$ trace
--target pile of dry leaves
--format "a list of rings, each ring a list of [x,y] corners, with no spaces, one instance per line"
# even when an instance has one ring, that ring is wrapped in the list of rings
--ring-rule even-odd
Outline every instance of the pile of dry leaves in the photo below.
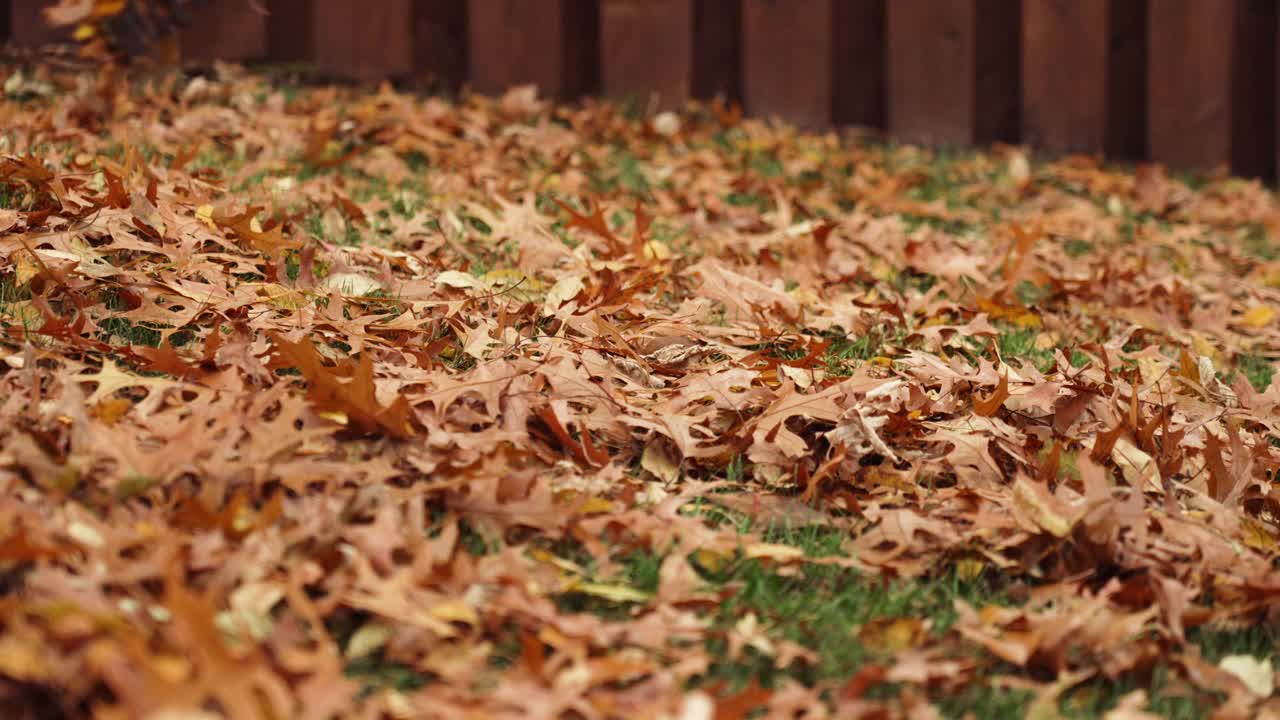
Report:
[[[1219,178],[1194,189],[1153,167],[1128,174],[1079,157],[1039,166],[1011,147],[947,161],[913,148],[885,148],[740,118],[716,105],[639,119],[610,104],[553,107],[528,89],[451,104],[390,91],[299,90],[223,67],[215,77],[112,80],[8,70],[0,117],[0,702],[18,717],[180,718],[735,717],[928,717],[939,700],[996,672],[1038,693],[1045,713],[1064,689],[1090,678],[1140,677],[1158,664],[1223,701],[1221,718],[1277,712],[1267,663],[1208,662],[1186,638],[1192,628],[1267,622],[1280,601],[1277,386],[1248,382],[1280,352],[1280,253],[1272,252],[1280,205],[1259,184]],[[814,562],[856,568],[867,578],[928,578],[948,571],[1021,583],[1018,607],[960,605],[951,630],[919,636],[843,683],[786,681],[743,689],[707,683],[714,610],[736,589],[712,584],[696,560],[748,558],[789,573]],[[761,533],[770,521],[822,522],[847,532],[843,555],[814,559]],[[346,668],[372,656],[413,670],[416,688],[368,687]],[[813,662],[810,652],[745,623],[728,640],[772,652],[780,666]],[[661,558],[656,591],[618,581],[619,556],[638,551]],[[602,599],[624,612],[577,612],[557,600],[568,592]],[[1114,717],[1144,717],[1141,692],[1126,697]],[[757,519],[748,531],[702,510]]]

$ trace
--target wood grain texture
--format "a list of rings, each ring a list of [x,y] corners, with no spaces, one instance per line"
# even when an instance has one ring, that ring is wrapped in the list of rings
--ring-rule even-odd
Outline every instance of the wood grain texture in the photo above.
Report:
[[[832,113],[835,123],[876,128],[885,127],[885,0],[840,0],[833,5],[832,14]]]
[[[268,59],[279,62],[312,61],[315,49],[314,9],[312,0],[266,0],[265,5],[269,12],[266,22]]]
[[[16,46],[30,47],[70,41],[72,28],[53,28],[48,25],[43,14],[44,3],[33,0],[11,0],[8,7],[9,42]]]
[[[890,132],[900,139],[931,144],[944,143],[966,144],[974,140],[976,53],[975,47],[977,40],[973,0],[937,3],[930,0],[891,0],[887,15],[888,94],[888,123]]]
[[[434,90],[455,91],[465,82],[467,68],[467,13],[466,0],[415,0],[413,4],[412,59],[413,86]]]
[[[412,0],[364,0],[361,4],[346,0],[315,0],[312,11],[313,33],[313,59],[322,76],[371,82],[391,78],[402,77],[408,73],[412,64]]]
[[[1022,140],[1036,149],[1055,153],[1070,152],[1098,153],[1105,149],[1108,126],[1108,61],[1110,54],[1110,0],[1024,0],[1022,51]]]
[[[1037,150],[1102,154],[1128,159],[1142,158],[1145,142],[1146,0],[1024,0],[1022,23],[1022,140]]]
[[[1228,163],[1231,156],[1231,48],[1237,11],[1236,3],[1217,0],[1161,0],[1147,18],[1150,47],[1148,148],[1152,159],[1180,167],[1209,168]]]
[[[1245,176],[1274,180],[1277,173],[1276,150],[1280,145],[1277,138],[1276,71],[1274,60],[1278,50],[1275,29],[1280,11],[1273,0],[1242,0],[1236,20],[1237,28],[1232,57],[1232,149],[1231,166],[1234,171]]]
[[[741,72],[742,54],[742,17],[740,0],[694,0],[693,9],[694,63],[693,94],[701,98],[723,97],[732,101],[740,101],[742,96]]]
[[[260,60],[267,57],[268,30],[268,16],[249,4],[233,2],[229,3],[207,3],[194,6],[189,10],[189,22],[180,32],[183,61],[206,63],[216,59],[239,61]]]
[[[313,51],[311,59],[323,77],[347,78],[354,74],[357,63],[356,34],[352,31],[357,22],[358,6],[346,0],[313,0],[312,15]]]
[[[601,76],[602,93],[609,97],[634,99],[643,103],[654,97],[662,108],[672,108],[682,106],[693,94],[694,70],[694,0],[602,0],[600,18]]]
[[[1109,16],[1110,52],[1107,73],[1107,93],[1108,127],[1105,150],[1112,157],[1128,160],[1143,158],[1146,154],[1148,41],[1146,19],[1150,3],[1146,0],[1129,0],[1111,3]]]
[[[598,5],[590,0],[469,0],[468,41],[468,62],[471,85],[479,92],[493,94],[503,92],[513,85],[535,83],[544,95],[566,99],[598,89],[598,24],[599,20]]]
[[[832,120],[832,5],[836,0],[806,0],[802,4],[785,0],[743,0],[743,102],[748,113],[763,116],[777,116],[807,129],[827,126]]]
[[[1016,0],[893,0],[887,3],[888,121],[890,132],[903,140],[938,145],[985,143],[1016,139],[1019,130],[1018,113],[1020,6]]]
[[[355,27],[356,78],[366,81],[403,78],[410,72],[413,61],[413,6],[425,0],[362,0],[358,21]]]
[[[1160,0],[1148,15],[1149,48],[1148,141],[1150,158],[1178,167],[1206,169],[1227,165],[1239,173],[1271,177],[1275,168],[1275,41],[1276,5],[1265,0]]]

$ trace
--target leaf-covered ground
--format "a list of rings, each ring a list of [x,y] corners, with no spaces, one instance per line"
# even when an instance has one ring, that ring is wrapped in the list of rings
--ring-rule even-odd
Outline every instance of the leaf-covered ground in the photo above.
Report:
[[[1243,718],[1280,712],[1271,695],[1280,599],[1277,386],[1270,382],[1280,350],[1280,202],[1260,184],[1225,178],[1175,178],[1158,168],[1114,169],[1082,157],[1041,164],[1016,147],[979,154],[938,153],[744,120],[716,104],[644,118],[616,104],[548,105],[527,90],[454,103],[384,91],[306,89],[224,68],[218,77],[117,79],[6,70],[0,140],[0,693],[7,718],[604,718],[1161,716]]]

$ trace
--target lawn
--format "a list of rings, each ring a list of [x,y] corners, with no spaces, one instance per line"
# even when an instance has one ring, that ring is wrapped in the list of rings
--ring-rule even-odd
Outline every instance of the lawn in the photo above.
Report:
[[[1280,201],[1258,181],[1108,165],[1089,157],[1041,159],[1023,147],[947,152],[873,142],[855,134],[806,134],[711,103],[649,117],[622,103],[553,104],[528,89],[448,100],[381,91],[301,86],[282,74],[148,75],[123,82],[9,67],[0,112],[0,702],[21,718],[388,718],[1109,717],[1271,717],[1277,647],[1280,406]]]

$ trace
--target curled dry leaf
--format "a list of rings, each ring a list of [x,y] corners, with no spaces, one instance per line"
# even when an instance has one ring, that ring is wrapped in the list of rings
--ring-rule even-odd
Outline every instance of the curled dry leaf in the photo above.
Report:
[[[1277,198],[1259,183],[1211,178],[1193,188],[1156,165],[1129,174],[1081,156],[1042,163],[1033,149],[946,153],[808,134],[710,102],[644,119],[602,100],[557,106],[527,86],[495,99],[466,93],[454,102],[382,89],[298,87],[222,65],[200,79],[3,67],[0,216],[0,694],[8,717],[345,717],[927,717],[993,679],[1031,691],[1013,714],[1052,713],[1104,681],[1141,682],[1162,672],[1232,717],[1266,716],[1272,661],[1250,649],[1210,663],[1195,642],[1219,623],[1260,624],[1277,613],[1277,467]],[[123,3],[60,0],[51,16],[73,24]],[[1140,717],[1161,700],[1155,687],[1108,710],[1113,717]]]

